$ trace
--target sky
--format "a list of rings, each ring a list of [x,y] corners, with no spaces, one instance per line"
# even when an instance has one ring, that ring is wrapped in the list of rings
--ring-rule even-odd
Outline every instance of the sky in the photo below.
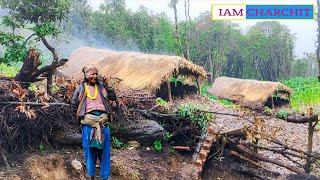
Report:
[[[317,24],[315,20],[279,20],[280,23],[285,25],[289,28],[292,33],[294,33],[296,38],[294,51],[298,57],[302,57],[304,53],[311,53],[315,52],[316,46],[316,34]],[[316,0],[282,0],[280,1],[270,0],[209,0],[190,0],[190,14],[191,18],[195,18],[201,13],[206,11],[210,11],[212,2],[215,3],[233,3],[240,4],[238,3],[251,4],[312,4],[316,4]],[[172,9],[168,7],[170,0],[126,0],[126,7],[134,11],[138,10],[141,5],[149,9],[151,13],[155,14],[163,12],[166,13],[173,21],[174,15]],[[241,28],[244,32],[251,26],[258,22],[257,20],[238,20],[232,22],[239,24]],[[177,6],[178,16],[179,20],[183,20],[185,18],[184,13],[184,0],[179,0]],[[89,0],[89,2],[94,9],[98,9],[100,4],[105,0]]]

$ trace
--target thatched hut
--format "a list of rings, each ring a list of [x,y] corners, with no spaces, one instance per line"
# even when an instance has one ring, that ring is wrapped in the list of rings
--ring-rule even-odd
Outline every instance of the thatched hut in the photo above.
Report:
[[[170,93],[174,92],[173,88],[169,81],[173,77],[182,76],[189,80],[188,82],[196,82],[198,87],[206,77],[206,73],[203,67],[196,65],[189,61],[179,56],[174,56],[150,54],[145,54],[137,52],[120,52],[108,50],[98,49],[88,47],[84,47],[76,50],[70,55],[69,60],[61,70],[64,75],[76,78],[82,78],[83,76],[81,70],[85,65],[90,64],[98,66],[100,73],[108,78],[116,78],[121,80],[120,87],[123,90],[144,90],[162,96],[166,94],[168,99],[170,99]],[[180,85],[180,89],[187,89],[187,87]],[[171,88],[171,92],[167,90]]]
[[[277,82],[262,81],[246,79],[241,79],[225,77],[220,77],[215,80],[212,88],[207,91],[212,94],[220,98],[227,99],[240,104],[243,106],[255,109],[262,109],[266,106],[271,108],[288,105],[290,101],[290,96],[293,91],[289,88],[281,83]]]

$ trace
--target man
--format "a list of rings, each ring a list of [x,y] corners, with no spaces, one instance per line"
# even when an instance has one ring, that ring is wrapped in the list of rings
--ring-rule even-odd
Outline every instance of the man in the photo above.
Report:
[[[100,177],[103,179],[108,179],[110,172],[110,132],[109,128],[105,125],[108,121],[110,119],[109,115],[111,110],[109,100],[116,100],[116,96],[114,92],[107,87],[103,82],[98,79],[98,69],[93,66],[88,66],[83,68],[82,72],[84,73],[84,80],[77,88],[74,93],[72,98],[71,105],[72,110],[76,113],[77,118],[80,120],[82,132],[82,142],[84,157],[85,162],[88,176],[94,179],[95,173],[95,166],[98,157],[100,161]]]

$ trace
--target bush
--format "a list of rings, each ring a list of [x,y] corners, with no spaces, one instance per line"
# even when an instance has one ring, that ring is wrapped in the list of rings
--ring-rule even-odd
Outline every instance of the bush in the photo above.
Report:
[[[212,114],[210,113],[202,112],[208,110],[208,108],[197,104],[189,103],[187,104],[183,104],[179,106],[178,111],[181,117],[186,118],[191,120],[191,122],[197,124],[201,129],[203,133],[205,133],[207,129],[208,124],[213,118]]]

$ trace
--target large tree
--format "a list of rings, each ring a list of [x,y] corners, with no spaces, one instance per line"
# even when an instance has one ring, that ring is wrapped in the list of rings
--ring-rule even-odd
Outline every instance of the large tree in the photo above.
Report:
[[[9,40],[4,38],[0,39],[1,43],[9,49],[14,49],[25,53],[19,55],[19,57],[14,57],[15,53],[10,53],[6,58],[12,61],[24,59],[24,63],[20,71],[15,78],[16,80],[29,82],[36,81],[37,76],[43,75],[47,77],[47,89],[49,93],[51,92],[52,80],[52,75],[54,74],[57,67],[63,65],[66,61],[66,59],[60,59],[54,47],[48,42],[48,37],[57,36],[60,32],[58,25],[64,20],[65,20],[69,11],[71,3],[69,0],[41,0],[43,1],[35,0],[0,0],[1,7],[9,9],[9,15],[4,20],[5,25],[12,28],[12,32],[0,32],[1,37],[9,37]],[[33,49],[29,50],[28,57],[25,52],[31,47],[26,45],[31,41],[41,41],[44,45],[52,54],[52,61],[51,65],[45,66],[39,69],[38,68],[41,64],[38,53]],[[16,29],[19,28],[31,29],[32,33],[26,39],[21,35],[17,35]],[[17,44],[20,49],[15,48]]]

